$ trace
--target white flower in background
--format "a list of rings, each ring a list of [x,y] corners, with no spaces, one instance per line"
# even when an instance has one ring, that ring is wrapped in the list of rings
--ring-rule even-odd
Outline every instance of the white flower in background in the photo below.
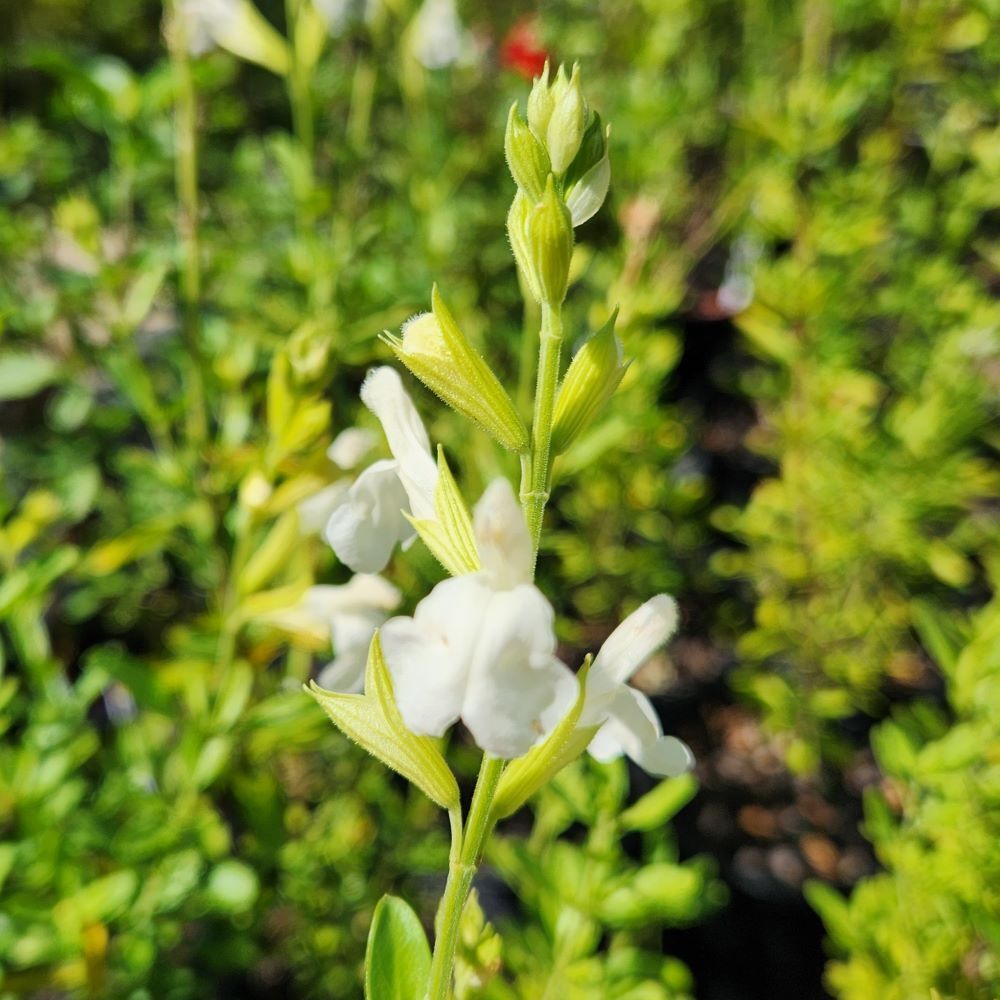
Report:
[[[519,757],[557,723],[576,697],[577,683],[574,674],[555,657],[554,613],[551,605],[532,582],[532,547],[526,524],[508,481],[498,478],[486,489],[474,513],[475,535],[483,570],[443,581],[417,606],[413,617],[392,618],[381,630],[382,647],[392,679],[396,701],[407,727],[415,734],[441,736],[460,717],[481,749],[503,758]]]
[[[321,686],[329,690],[347,693],[362,691],[368,651],[374,632],[399,605],[401,596],[397,588],[380,576],[358,573],[345,585],[319,585],[309,588],[303,598],[302,605],[308,614],[329,623],[334,658],[321,672],[318,679]]]
[[[406,517],[406,512],[418,519],[435,519],[434,497],[439,468],[432,457],[426,430],[396,371],[385,365],[371,371],[362,386],[361,398],[382,424],[393,459],[377,461],[364,470],[330,516],[325,531],[325,537],[340,560],[356,572],[376,573],[385,567],[397,542],[408,542],[415,534]]]
[[[604,643],[594,661],[587,679],[585,704],[578,724],[582,727],[595,725],[605,720],[589,745],[589,752],[602,763],[626,755],[649,773],[661,776],[676,775],[689,769],[693,761],[690,749],[678,739],[664,735],[657,715],[648,698],[626,682],[651,655],[667,641],[676,629],[678,618],[676,603],[669,595],[661,594],[649,600],[625,619]]]
[[[351,470],[361,464],[377,443],[377,435],[367,428],[351,427],[340,432],[328,448],[326,454],[331,461],[342,469]]]
[[[454,0],[425,0],[411,24],[411,43],[413,55],[427,69],[440,69],[456,63],[461,57],[466,46],[466,34],[459,18]]]
[[[345,500],[350,488],[350,483],[345,480],[338,480],[299,502],[298,507],[300,533],[305,536],[316,535],[323,531],[331,515]]]
[[[362,21],[369,24],[373,21],[383,5],[381,0],[313,0],[313,5],[325,23],[332,36],[340,36],[352,23]]]
[[[239,0],[181,0],[177,5],[178,14],[183,20],[187,48],[192,56],[201,56],[213,48],[219,35],[224,35],[236,29],[240,18]]]
[[[308,536],[318,534],[325,528],[333,512],[346,501],[351,484],[347,479],[333,482],[300,502],[297,506],[301,534]],[[376,443],[376,435],[368,429],[352,427],[344,430],[333,441],[326,453],[330,460],[344,470],[351,470],[361,463]]]

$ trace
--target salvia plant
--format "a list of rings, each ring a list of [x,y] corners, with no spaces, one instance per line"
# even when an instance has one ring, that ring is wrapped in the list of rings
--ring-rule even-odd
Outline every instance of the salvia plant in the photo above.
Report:
[[[677,624],[677,605],[667,594],[653,596],[623,622],[576,674],[555,656],[554,608],[533,581],[555,459],[610,400],[626,368],[612,318],[585,342],[562,373],[563,315],[576,227],[591,217],[604,201],[610,178],[606,128],[583,94],[579,67],[552,75],[547,67],[531,88],[526,117],[515,104],[506,123],[505,154],[517,188],[506,226],[520,275],[541,316],[532,417],[528,428],[502,382],[466,336],[435,286],[430,309],[384,339],[399,361],[439,397],[520,460],[519,490],[504,476],[491,481],[471,513],[440,444],[436,452],[396,369],[385,366],[369,371],[360,396],[382,425],[392,457],[369,464],[333,507],[324,534],[340,560],[364,580],[384,569],[396,545],[420,538],[449,574],[406,616],[392,618],[374,633],[365,661],[359,656],[337,670],[337,691],[312,683],[308,689],[339,729],[418,787],[450,816],[451,846],[447,883],[436,915],[433,953],[415,913],[399,897],[384,897],[373,916],[366,962],[366,991],[371,1000],[441,1000],[452,995],[454,967],[464,908],[492,829],[586,750],[601,761],[627,756],[654,775],[680,775],[690,764],[690,752],[678,739],[664,735],[649,699],[626,683],[639,666],[671,636]],[[463,814],[459,786],[438,742],[460,719],[483,754],[470,806]]]

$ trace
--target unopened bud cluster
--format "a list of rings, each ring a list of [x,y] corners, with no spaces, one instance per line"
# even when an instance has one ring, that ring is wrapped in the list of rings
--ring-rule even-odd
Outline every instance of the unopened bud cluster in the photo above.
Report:
[[[539,302],[556,306],[565,299],[573,241],[573,229],[593,216],[605,200],[610,180],[607,141],[608,134],[596,112],[591,111],[581,89],[579,67],[575,65],[569,78],[561,66],[553,81],[547,64],[541,76],[536,78],[528,102],[526,120],[515,103],[510,110],[505,139],[506,159],[518,189],[508,217],[508,231],[515,258],[533,297]]]
[[[548,66],[534,82],[524,118],[516,103],[509,112],[505,138],[506,159],[518,188],[506,222],[515,258],[534,300],[556,310],[566,297],[575,227],[590,218],[602,205],[609,186],[608,131],[582,95],[578,65],[569,76],[562,67],[551,80]],[[434,287],[431,311],[408,320],[397,337],[387,332],[382,337],[402,363],[445,402],[487,431],[503,447],[523,455],[529,450],[529,433],[508,393],[482,356],[475,350]],[[564,451],[591,422],[617,388],[626,369],[612,319],[584,343],[566,372],[555,401],[551,444],[553,455]]]

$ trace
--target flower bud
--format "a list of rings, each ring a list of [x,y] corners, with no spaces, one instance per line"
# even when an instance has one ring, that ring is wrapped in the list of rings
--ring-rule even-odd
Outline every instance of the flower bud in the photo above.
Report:
[[[532,209],[527,221],[527,235],[530,258],[541,300],[553,306],[561,303],[565,297],[573,245],[573,228],[570,214],[561,198],[556,193],[553,176],[550,173],[542,200]]]
[[[519,188],[525,192],[533,202],[540,201],[544,193],[546,179],[551,170],[548,154],[529,128],[526,121],[519,114],[516,101],[510,109],[505,136],[505,153],[510,171]]]
[[[556,404],[552,440],[552,450],[555,455],[566,450],[577,436],[586,428],[615,392],[628,366],[623,360],[622,342],[614,331],[617,308],[606,324],[584,343],[573,359],[562,382]]]
[[[554,173],[563,174],[573,161],[580,148],[587,123],[588,110],[581,90],[579,68],[578,64],[574,68],[572,77],[561,94],[556,89],[556,101],[546,131],[546,142]]]
[[[546,61],[542,74],[534,80],[527,104],[528,123],[533,133],[540,142],[545,142],[548,125],[554,106],[554,99],[549,85],[550,70],[548,62]]]
[[[540,303],[542,296],[533,267],[529,244],[527,223],[532,210],[532,203],[520,189],[516,194],[508,214],[507,223],[508,234],[515,260],[533,298]]]
[[[505,447],[516,452],[525,451],[528,445],[528,433],[507,393],[485,361],[473,348],[443,302],[435,286],[432,292],[432,313],[420,314],[403,325],[400,338],[385,333],[383,339],[407,368],[446,403],[479,425]]]

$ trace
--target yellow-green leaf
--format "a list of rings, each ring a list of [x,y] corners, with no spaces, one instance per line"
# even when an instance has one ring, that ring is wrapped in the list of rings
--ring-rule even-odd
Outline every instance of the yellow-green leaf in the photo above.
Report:
[[[379,636],[376,632],[371,644],[366,672],[364,695],[352,695],[326,691],[312,681],[306,689],[317,701],[332,721],[343,733],[385,764],[412,782],[433,801],[444,809],[454,809],[459,803],[459,790],[454,777],[432,738],[415,735],[406,728],[394,700],[391,678],[382,652]]]

